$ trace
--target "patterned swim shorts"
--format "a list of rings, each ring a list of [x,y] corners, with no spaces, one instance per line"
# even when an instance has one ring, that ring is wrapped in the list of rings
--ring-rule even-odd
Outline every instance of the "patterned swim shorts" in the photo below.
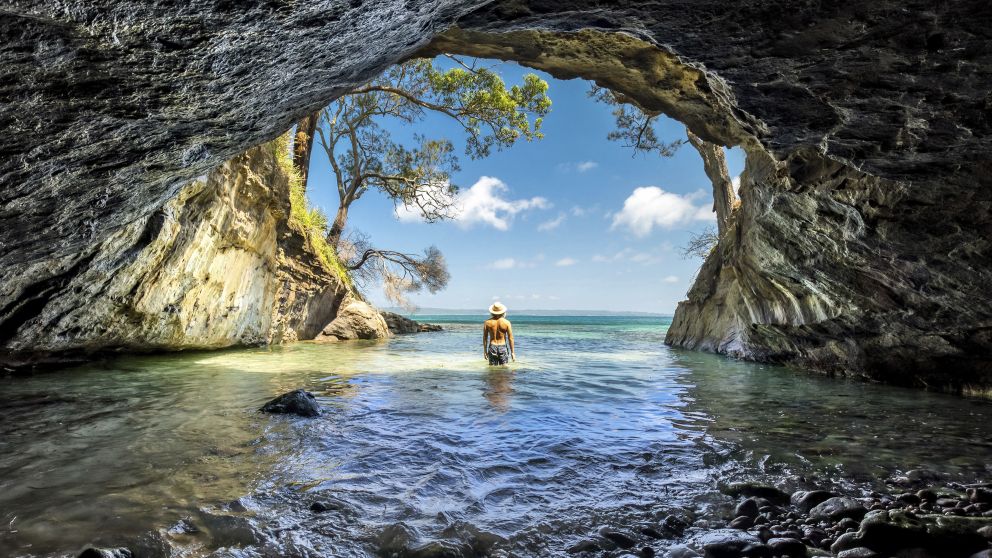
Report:
[[[509,361],[509,351],[507,345],[493,345],[491,344],[488,349],[488,355],[489,365],[506,365]]]

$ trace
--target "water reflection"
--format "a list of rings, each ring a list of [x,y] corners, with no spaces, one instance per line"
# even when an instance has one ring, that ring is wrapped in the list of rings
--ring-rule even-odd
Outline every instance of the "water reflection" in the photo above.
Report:
[[[514,372],[510,370],[499,368],[488,370],[484,377],[486,385],[484,396],[492,405],[496,409],[502,412],[509,410],[510,406],[510,397],[513,392],[512,382],[514,378]]]

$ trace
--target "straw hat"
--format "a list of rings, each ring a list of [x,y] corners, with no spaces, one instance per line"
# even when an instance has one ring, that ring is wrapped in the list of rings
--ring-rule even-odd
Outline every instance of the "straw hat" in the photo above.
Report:
[[[495,315],[501,315],[505,314],[507,310],[506,306],[499,302],[496,302],[489,307],[489,313]]]

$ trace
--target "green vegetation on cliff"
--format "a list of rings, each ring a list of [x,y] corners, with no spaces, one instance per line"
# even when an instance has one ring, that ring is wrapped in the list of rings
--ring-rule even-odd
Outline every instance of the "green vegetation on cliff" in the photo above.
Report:
[[[313,207],[307,198],[302,177],[293,163],[291,152],[291,135],[288,131],[268,144],[272,150],[278,165],[288,178],[290,194],[290,208],[289,225],[297,230],[306,237],[309,244],[319,259],[329,271],[336,274],[349,289],[353,289],[353,283],[349,273],[338,257],[335,249],[326,240],[328,221],[326,214],[318,207]]]

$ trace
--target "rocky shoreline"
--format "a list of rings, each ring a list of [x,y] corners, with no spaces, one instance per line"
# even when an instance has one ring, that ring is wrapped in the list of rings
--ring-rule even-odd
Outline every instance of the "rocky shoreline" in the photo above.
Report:
[[[801,558],[816,557],[865,558],[992,558],[992,483],[938,485],[921,482],[926,472],[912,471],[905,476],[886,481],[894,490],[853,497],[821,489],[796,491],[790,494],[772,486],[754,483],[736,483],[720,487],[723,493],[736,499],[736,504],[725,525],[720,528],[720,522],[687,514],[671,514],[662,519],[657,527],[642,526],[637,533],[603,528],[595,536],[579,541],[566,550],[575,556],[599,556],[693,558]],[[656,550],[655,544],[665,539],[684,541],[662,551]]]

